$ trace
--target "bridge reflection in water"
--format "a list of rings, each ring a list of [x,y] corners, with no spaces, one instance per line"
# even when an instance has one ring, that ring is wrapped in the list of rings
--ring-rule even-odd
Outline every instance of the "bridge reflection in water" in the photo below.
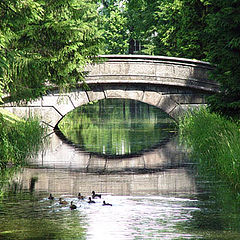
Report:
[[[122,159],[110,159],[94,156],[92,154],[81,151],[66,143],[53,134],[51,137],[49,148],[36,159],[31,162],[32,167],[23,169],[20,178],[24,189],[28,188],[32,178],[38,178],[35,187],[36,191],[50,192],[56,195],[69,194],[74,196],[79,192],[85,195],[89,195],[92,190],[107,194],[126,196],[161,195],[166,195],[181,196],[195,193],[195,184],[190,172],[184,166],[186,156],[176,143],[176,140],[173,138],[158,148],[148,152],[140,156]]]

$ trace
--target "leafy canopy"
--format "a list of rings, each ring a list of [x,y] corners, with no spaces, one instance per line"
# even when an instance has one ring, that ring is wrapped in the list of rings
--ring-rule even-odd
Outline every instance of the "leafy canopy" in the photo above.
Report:
[[[125,42],[130,42],[132,38],[142,43],[142,48],[136,53],[141,54],[145,54],[162,55],[195,59],[207,61],[211,62],[216,67],[215,71],[211,73],[211,78],[219,82],[221,86],[221,92],[215,95],[209,99],[209,103],[212,110],[228,115],[237,115],[240,111],[240,0],[234,0],[231,1],[227,0],[126,0],[124,6],[121,10],[121,16],[124,16],[123,32],[128,33],[124,39]],[[110,34],[105,36],[113,46],[116,31],[110,30]],[[118,53],[119,50],[108,46],[107,48],[112,53]],[[117,1],[107,1],[110,10],[109,5],[114,5]],[[117,37],[119,46],[122,38]],[[120,24],[120,18],[118,18],[118,24]],[[113,27],[118,25],[114,22]]]
[[[92,58],[100,52],[104,54],[125,54],[129,53],[162,55],[188,58],[209,61],[216,66],[216,70],[210,76],[221,84],[221,93],[211,97],[209,103],[213,110],[229,115],[240,111],[240,0],[105,0],[23,0],[0,0],[0,100],[4,94],[9,93],[14,100],[23,99],[30,100],[45,94],[48,87],[45,83],[55,84],[63,90],[67,90],[77,82],[84,80],[84,65],[94,59]],[[133,50],[133,44],[138,44],[143,47]]]
[[[101,45],[101,35],[98,26],[99,22],[98,19],[97,4],[92,0],[60,0],[56,1],[40,0],[26,0],[22,1],[14,0],[2,0],[0,3],[0,10],[1,14],[0,23],[0,54],[1,58],[0,65],[0,97],[8,92],[13,100],[30,100],[39,97],[45,93],[47,89],[46,83],[58,85],[61,89],[67,89],[79,81],[83,81],[84,77],[83,70],[85,64],[93,60],[93,57],[97,55]]]

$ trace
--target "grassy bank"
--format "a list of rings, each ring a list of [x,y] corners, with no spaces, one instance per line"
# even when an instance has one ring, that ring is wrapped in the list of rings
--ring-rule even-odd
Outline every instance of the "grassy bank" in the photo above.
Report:
[[[0,110],[0,168],[3,168],[9,164],[17,165],[21,165],[25,163],[27,159],[37,154],[42,145],[42,139],[44,132],[45,134],[45,129],[41,126],[39,121],[37,119],[29,118],[25,120],[20,119],[15,116],[4,110]]]
[[[229,120],[215,113],[210,113],[208,109],[203,108],[194,112],[189,113],[181,119],[179,124],[181,140],[192,150],[192,158],[199,163],[197,168],[210,173],[222,180],[226,181],[235,191],[240,192],[240,123]]]

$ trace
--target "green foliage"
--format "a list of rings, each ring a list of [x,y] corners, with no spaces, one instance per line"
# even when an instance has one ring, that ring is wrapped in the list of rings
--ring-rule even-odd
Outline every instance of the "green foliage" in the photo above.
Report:
[[[105,4],[100,12],[101,16],[103,37],[104,41],[103,40],[104,45],[103,52],[105,54],[126,54],[128,51],[128,46],[129,36],[127,26],[127,18],[125,13],[123,10],[124,6],[119,6],[119,4],[120,3],[116,4],[109,2],[107,4],[105,0]]]
[[[211,7],[211,11],[207,18],[207,26],[206,31],[208,35],[208,57],[211,62],[216,65],[216,68],[212,75],[213,79],[218,81],[221,85],[221,92],[209,100],[212,110],[222,113],[229,116],[239,115],[240,109],[240,13],[240,5],[239,1],[228,1],[226,0],[216,1],[211,0],[209,3]]]
[[[153,1],[141,0],[128,0],[126,4],[125,12],[128,17],[127,20],[128,21],[127,26],[129,33],[129,39],[134,39],[140,41],[143,46],[141,52],[144,53],[156,55],[161,55],[185,57],[189,58],[202,59],[206,58],[204,30],[205,26],[205,17],[207,10],[206,6],[199,0],[157,0]]]
[[[24,1],[10,0],[3,0],[0,4],[0,10],[3,17],[0,18],[0,54],[1,58],[0,65],[0,94],[6,93],[10,93],[13,100],[19,100],[23,99],[28,100],[39,97],[45,93],[47,89],[46,83],[54,84],[58,86],[62,89],[67,89],[79,81],[82,81],[84,76],[83,71],[84,65],[92,60],[99,50],[101,37],[98,28],[98,20],[97,5],[95,1],[81,0],[63,0],[59,1],[35,0]]]
[[[181,1],[167,0],[162,1],[155,1],[148,3],[148,8],[152,9],[152,17],[150,14],[148,20],[149,24],[153,30],[154,29],[153,35],[154,51],[153,53],[156,55],[179,56],[181,54],[178,54],[179,50],[177,44],[178,39],[176,35],[180,28],[181,27],[180,22],[180,16],[181,18],[180,11],[182,6]]]
[[[122,1],[118,0],[112,1],[102,1],[102,4],[100,13],[102,17],[103,28],[104,46],[103,53],[108,54],[128,54],[130,51],[130,42],[133,40],[137,41],[146,46],[149,46],[142,51],[140,50],[136,53],[151,53],[152,45],[149,41],[145,41],[149,34],[147,33],[151,30],[147,30],[145,25],[146,11],[147,10],[146,6],[145,1],[140,0]],[[150,13],[150,11],[147,12]]]
[[[26,161],[29,158],[36,155],[42,145],[42,138],[46,130],[40,125],[38,120],[30,118],[25,121],[13,120],[6,119],[4,115],[0,113],[0,168],[5,167],[8,163],[20,165]]]
[[[191,147],[193,156],[199,164],[199,167],[209,172],[223,181],[229,184],[232,188],[238,192],[240,191],[240,184],[239,180],[240,174],[240,147],[239,143],[240,135],[240,125],[215,113],[210,113],[210,111],[206,109],[201,109],[201,110],[190,113],[181,119],[179,125],[181,137],[188,146]]]
[[[140,40],[144,46],[142,52],[150,54],[189,58],[209,61],[217,67],[211,74],[212,79],[218,81],[221,85],[221,92],[210,98],[209,102],[211,109],[229,116],[239,115],[240,109],[240,13],[240,4],[238,0],[231,1],[227,0],[157,0],[153,1],[141,0],[129,0],[126,5],[126,9],[128,16],[128,28],[130,32],[131,38]]]
[[[151,32],[151,29],[148,29],[148,25],[149,13],[150,9],[147,8],[147,1],[141,0],[130,0],[126,2],[126,10],[127,21],[127,26],[129,34],[129,42],[130,44],[130,40],[134,40],[140,42],[142,46],[147,44],[150,46],[145,50],[149,52],[151,52],[151,45],[148,40],[149,32]],[[141,53],[145,53],[138,50],[137,54]],[[131,48],[131,46],[128,47]]]
[[[194,212],[190,222],[190,227],[194,226],[195,230],[204,229],[209,237],[209,233],[216,229],[224,229],[238,232],[239,228],[239,219],[240,185],[239,181],[240,169],[240,148],[239,144],[240,132],[240,127],[239,122],[234,122],[227,119],[216,113],[212,113],[207,109],[201,109],[201,110],[190,113],[181,119],[180,124],[180,135],[182,140],[187,146],[191,148],[192,159],[197,163],[195,166],[196,171],[195,176],[197,188],[201,189],[200,191],[204,193],[199,196],[201,200],[200,211]],[[215,239],[221,239],[221,236],[211,236]],[[236,237],[227,236],[226,239],[235,239]]]
[[[58,1],[36,0],[21,1],[15,0],[1,0],[0,5],[0,101],[5,93],[10,93],[13,100],[30,100],[42,96],[47,90],[49,85],[57,85],[63,90],[67,90],[80,81],[84,81],[84,66],[89,62],[100,52],[106,54],[125,54],[129,52],[129,47],[133,40],[141,43],[142,49],[134,53],[172,56],[189,58],[209,61],[217,67],[211,77],[221,84],[221,93],[208,100],[212,110],[229,115],[234,115],[240,111],[240,22],[240,5],[238,0],[154,0],[150,1],[144,0],[130,0],[126,1],[114,0],[95,1],[91,0],[62,0]]]
[[[129,0],[128,11],[132,13],[136,12],[131,20],[133,25],[135,26],[134,30],[147,47],[145,52],[158,55],[176,56],[209,61],[217,67],[211,74],[212,79],[218,81],[221,85],[221,92],[210,98],[209,102],[211,109],[229,116],[239,116],[240,108],[240,13],[240,6],[239,1],[217,0],[167,0],[145,1]],[[141,35],[141,29],[145,33]]]

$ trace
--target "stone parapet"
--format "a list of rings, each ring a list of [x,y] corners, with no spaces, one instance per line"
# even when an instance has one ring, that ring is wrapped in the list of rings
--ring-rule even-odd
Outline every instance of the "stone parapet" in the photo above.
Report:
[[[116,83],[129,83],[162,84],[174,86],[189,87],[214,92],[218,91],[218,83],[209,80],[208,74],[213,68],[209,63],[200,61],[187,59],[161,56],[131,55],[103,55],[101,56],[102,61],[96,64],[88,65],[86,69],[87,73],[86,82],[91,84]]]

